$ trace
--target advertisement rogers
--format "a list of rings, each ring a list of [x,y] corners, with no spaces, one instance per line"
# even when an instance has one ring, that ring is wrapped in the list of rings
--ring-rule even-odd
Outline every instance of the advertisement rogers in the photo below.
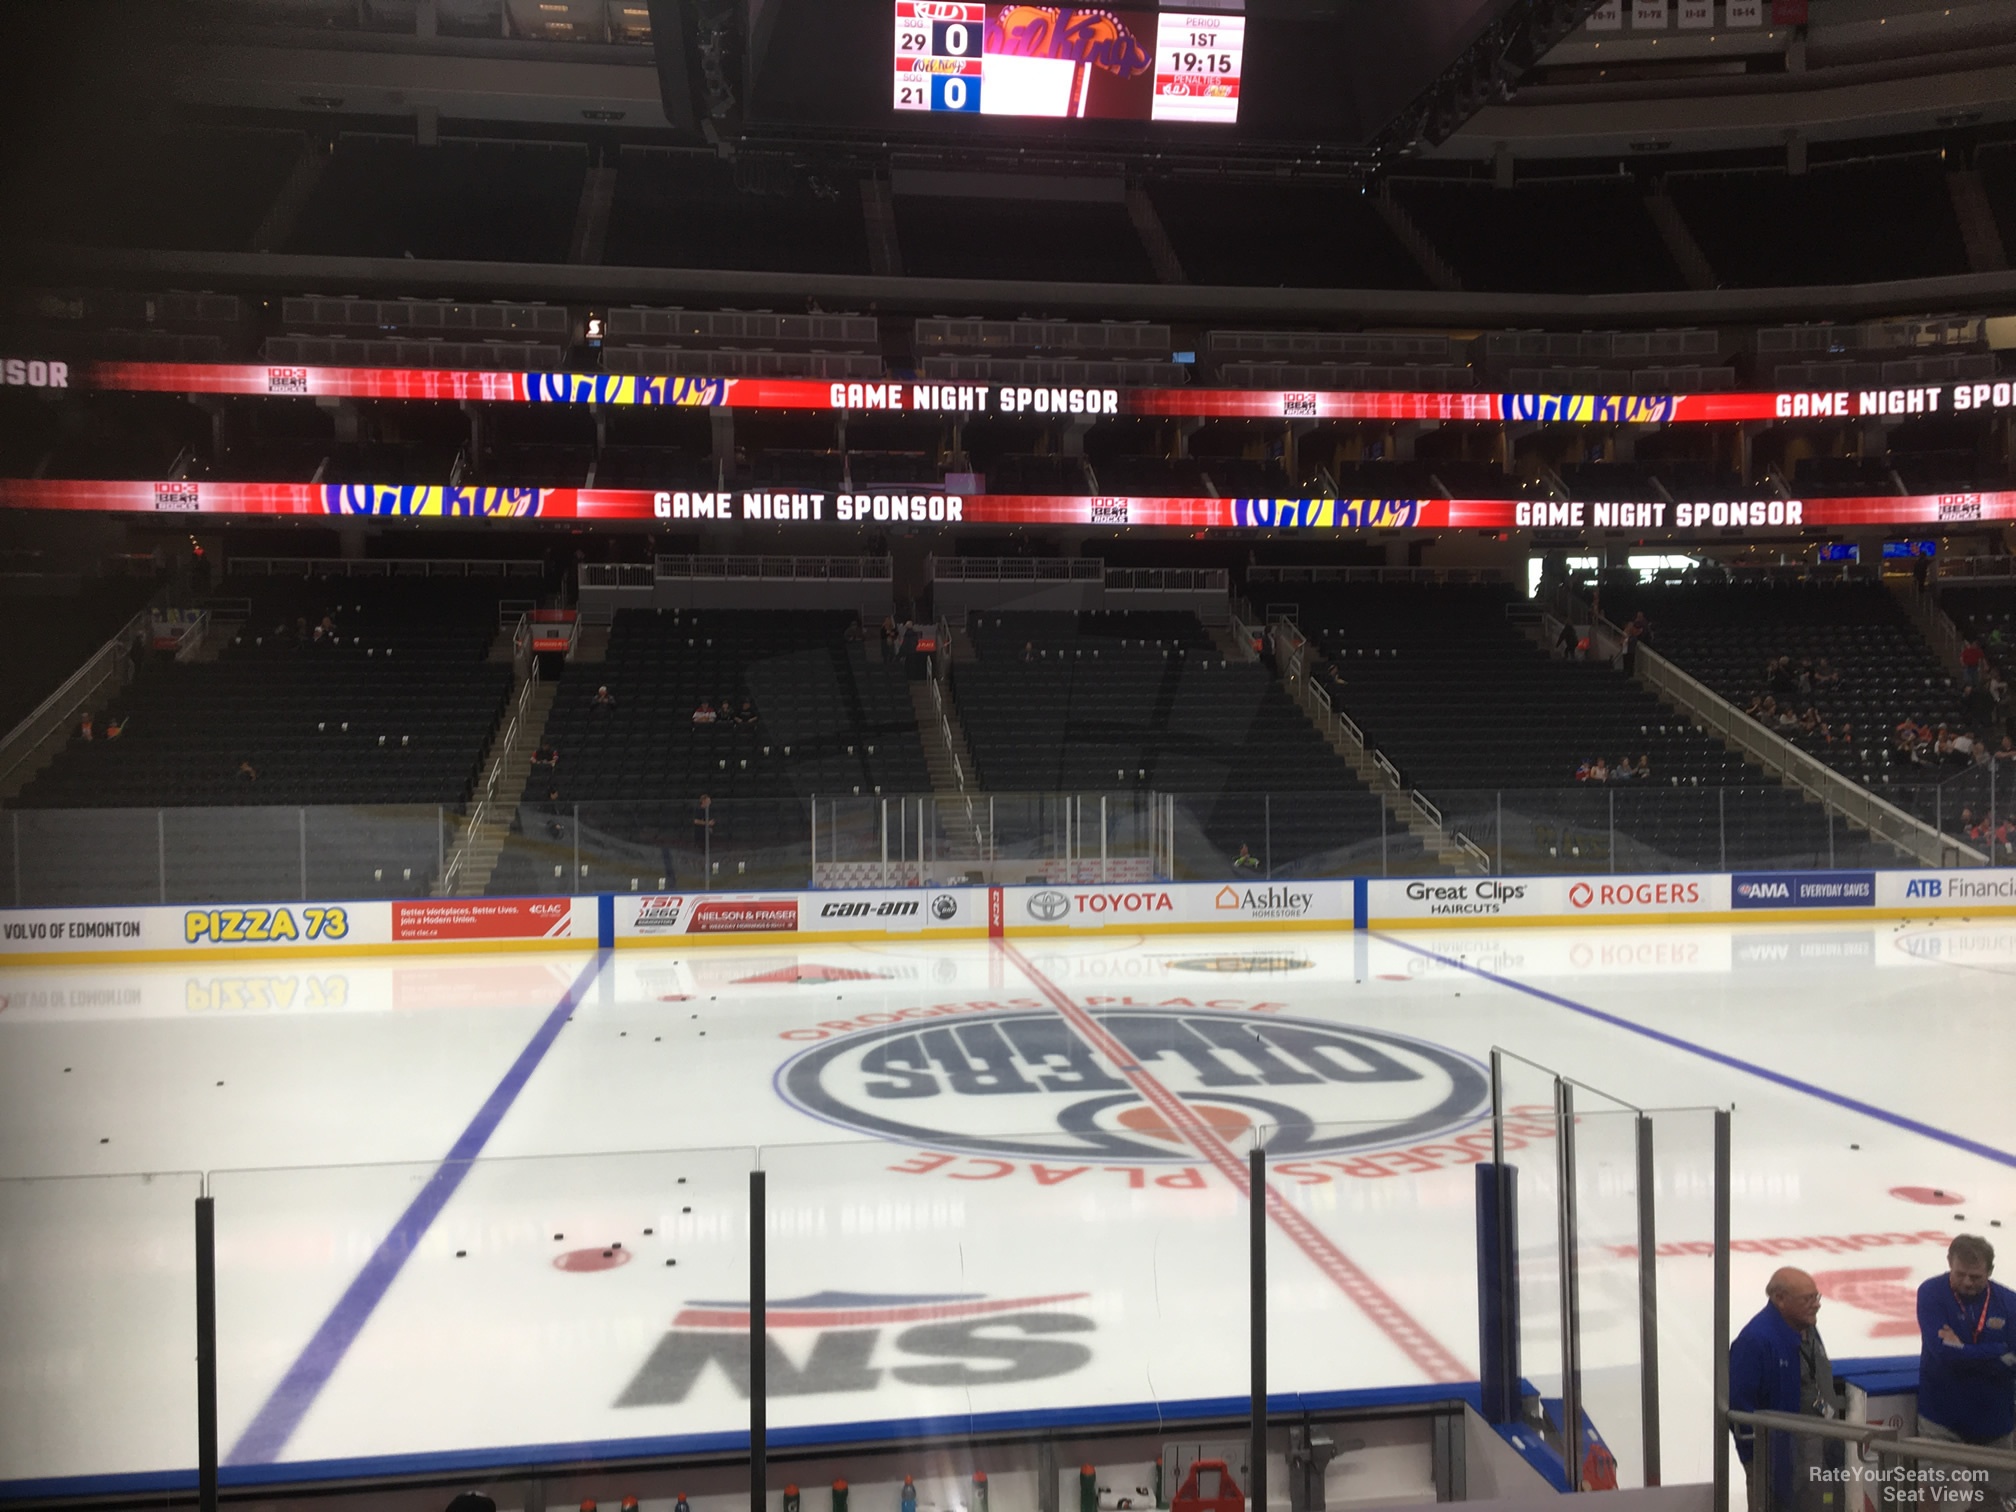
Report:
[[[1701,906],[1705,897],[1699,880],[1676,881],[1631,879],[1619,882],[1576,881],[1569,886],[1567,897],[1571,908],[1579,912],[1594,909],[1671,909]]]

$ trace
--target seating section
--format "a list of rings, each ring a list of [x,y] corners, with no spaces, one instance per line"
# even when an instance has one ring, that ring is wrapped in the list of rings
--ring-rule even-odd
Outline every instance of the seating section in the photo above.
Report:
[[[1607,177],[1528,183],[1508,192],[1488,183],[1402,178],[1392,186],[1396,198],[1441,254],[1454,265],[1466,288],[1487,291],[1524,291],[1586,294],[1639,292],[1682,288],[1683,279],[1646,209],[1642,187],[1632,177]],[[1601,236],[1575,235],[1576,228],[1602,226]]]
[[[1669,193],[1721,284],[1728,287],[1819,285],[1965,274],[1970,266],[1939,158],[1927,155],[1815,166],[1799,177],[1779,171],[1676,173],[1667,180]],[[1913,228],[1910,236],[1870,235],[1874,206],[1886,223]]]
[[[13,730],[147,603],[154,586],[150,579],[110,579],[82,583],[75,593],[64,597],[19,591],[7,593],[0,601],[17,625],[24,627],[35,654],[10,657],[0,668],[0,733]],[[25,579],[23,588],[35,586],[35,579]]]
[[[1227,661],[1194,614],[1148,611],[1101,613],[988,612],[971,618],[965,628],[978,660],[954,664],[953,688],[981,786],[993,792],[1092,793],[1141,790],[1175,793],[1211,856],[1230,859],[1244,843],[1259,856],[1270,814],[1258,795],[1274,794],[1272,860],[1276,875],[1320,875],[1340,868],[1339,852],[1359,866],[1377,867],[1382,808],[1260,664]],[[1390,870],[1418,869],[1420,846],[1395,823],[1388,838]]]
[[[660,611],[628,609],[616,614],[605,663],[570,662],[561,678],[545,739],[562,754],[557,773],[535,773],[526,790],[526,801],[541,801],[556,785],[564,802],[696,798],[703,790],[718,799],[917,793],[930,787],[904,667],[879,646],[845,639],[854,615],[845,611]],[[715,723],[695,724],[692,715],[703,699],[725,714]],[[732,716],[748,700],[755,722],[738,724]],[[614,705],[597,706],[597,689],[608,687]]]
[[[676,153],[631,148],[621,153],[603,260],[612,266],[730,268],[747,271],[868,274],[871,270],[863,213],[857,186],[851,179],[828,187],[838,192],[820,194],[808,185],[782,184],[764,186],[784,192],[747,192],[737,184],[735,167],[705,150]]]
[[[1141,284],[1155,282],[1155,272],[1123,205],[1108,203],[898,196],[893,203],[906,274],[915,277],[960,277]]]
[[[446,839],[441,812],[464,804],[511,690],[511,666],[485,661],[497,626],[496,588],[447,580],[225,579],[219,593],[251,600],[245,627],[215,661],[150,663],[112,704],[88,742],[79,733],[16,800],[22,810],[139,810],[139,834],[124,836],[134,814],[39,813],[22,821],[49,844],[32,870],[59,894],[64,886],[64,843],[90,858],[93,876],[136,871],[140,901],[152,900],[164,875],[178,897],[245,898],[253,888],[275,897],[350,897],[426,895]],[[325,615],[334,629],[314,637]]]
[[[571,662],[562,675],[543,739],[560,756],[557,768],[534,767],[522,794],[523,806],[488,888],[493,894],[552,889],[578,850],[595,877],[597,866],[640,878],[641,885],[693,885],[698,858],[694,813],[702,794],[713,800],[711,841],[717,853],[755,871],[730,871],[748,883],[773,852],[786,871],[750,885],[782,885],[804,874],[808,800],[911,796],[932,790],[904,665],[879,644],[849,639],[847,611],[666,611],[625,609],[615,616],[605,662]],[[712,723],[694,723],[693,714],[704,699],[720,716]],[[736,719],[746,700],[754,722]],[[614,702],[597,704],[605,686]]]
[[[1969,769],[1965,760],[1920,763],[1897,748],[1893,729],[1903,719],[1986,735],[1992,711],[1966,695],[1890,594],[1877,584],[1764,583],[1612,588],[1605,591],[1605,614],[1627,618],[1642,610],[1652,624],[1651,646],[1742,709],[1769,694],[1780,710],[1813,707],[1832,730],[1832,738],[1769,720],[1780,733],[1844,775],[1928,820],[1943,816],[1939,787]],[[1773,677],[1766,665],[1784,655],[1793,660],[1791,671]],[[1814,681],[1823,659],[1839,680]]]
[[[1148,192],[1189,280],[1197,284],[1398,289],[1427,289],[1428,280],[1364,194],[1348,186],[1276,186],[1216,180],[1208,184],[1174,183],[1152,185]]]
[[[98,133],[80,134],[11,155],[8,217],[17,224],[37,226],[39,236],[51,242],[139,248],[244,252],[307,143],[298,131],[178,126],[163,130],[153,124],[110,141]]]
[[[1268,601],[1296,603],[1300,628],[1334,669],[1319,672],[1338,706],[1454,827],[1481,844],[1502,842],[1506,869],[1587,870],[1608,860],[1614,814],[1615,864],[1621,869],[1714,869],[1752,865],[1827,864],[1830,843],[1825,815],[1735,756],[1609,667],[1555,660],[1508,620],[1509,586],[1305,586],[1269,586]],[[1599,757],[1612,767],[1623,757],[1648,759],[1651,776],[1594,787],[1575,778],[1580,766]],[[1868,850],[1845,833],[1834,835],[1832,856],[1847,865]]]
[[[343,256],[565,263],[588,165],[586,151],[578,146],[490,141],[446,140],[424,147],[410,140],[344,135],[338,141],[284,248],[287,252]]]

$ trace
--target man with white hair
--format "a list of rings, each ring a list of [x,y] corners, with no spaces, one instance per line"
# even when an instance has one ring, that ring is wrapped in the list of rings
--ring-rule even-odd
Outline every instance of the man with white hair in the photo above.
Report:
[[[1770,1411],[1835,1419],[1843,1406],[1832,1375],[1831,1363],[1816,1326],[1822,1296],[1811,1274],[1788,1266],[1775,1272],[1766,1285],[1766,1306],[1743,1327],[1730,1349],[1729,1406],[1742,1412]],[[1827,1512],[1845,1505],[1840,1486],[1817,1473],[1842,1458],[1837,1445],[1782,1432],[1771,1434],[1767,1499],[1764,1467],[1753,1460],[1757,1431],[1747,1425],[1732,1425],[1738,1453],[1748,1472],[1750,1512]]]

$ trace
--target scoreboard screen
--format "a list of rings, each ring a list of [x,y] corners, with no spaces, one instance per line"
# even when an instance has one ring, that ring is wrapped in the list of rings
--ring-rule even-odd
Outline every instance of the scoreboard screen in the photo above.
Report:
[[[1246,36],[1246,17],[1216,13],[1154,12],[939,0],[895,0],[894,108],[901,111],[998,116],[1235,124],[1239,121],[1241,76]]]

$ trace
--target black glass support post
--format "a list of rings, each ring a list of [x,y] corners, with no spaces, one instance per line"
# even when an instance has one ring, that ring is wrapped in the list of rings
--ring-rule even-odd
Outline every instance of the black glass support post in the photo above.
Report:
[[[765,1512],[767,1499],[767,1262],[766,1257],[767,1209],[764,1170],[753,1169],[749,1178],[749,1298],[749,1356],[750,1512]]]
[[[195,1198],[195,1222],[197,1413],[199,1486],[199,1512],[217,1512],[219,1450],[218,1429],[216,1290],[213,1198],[207,1194]]]

